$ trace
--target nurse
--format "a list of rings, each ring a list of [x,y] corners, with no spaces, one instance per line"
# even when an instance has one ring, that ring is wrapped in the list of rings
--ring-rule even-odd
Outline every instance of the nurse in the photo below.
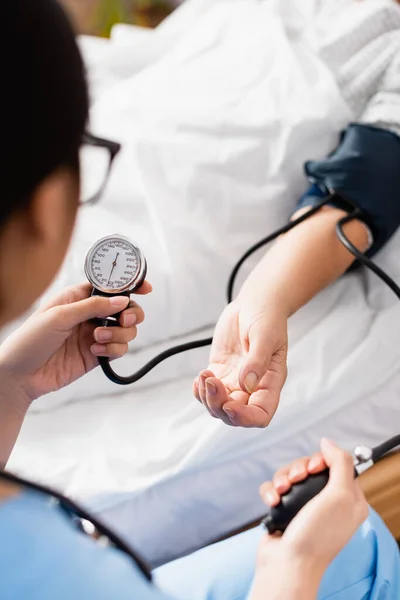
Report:
[[[327,488],[301,511],[282,538],[268,537],[257,529],[166,566],[155,572],[155,585],[150,582],[140,560],[133,561],[128,552],[100,543],[85,534],[71,514],[71,507],[56,503],[51,494],[31,490],[29,486],[13,483],[0,470],[0,597],[5,600],[129,600],[160,600],[169,598],[204,599],[311,599],[319,598],[398,599],[399,559],[396,544],[377,515],[368,513],[366,502],[354,480],[351,457],[325,439],[317,456],[302,460],[278,473],[274,482],[266,483],[261,490],[262,498],[273,506],[292,483],[329,465],[332,473]],[[79,151],[81,144],[102,143],[106,149],[111,145],[84,134],[88,115],[88,102],[83,65],[70,27],[56,0],[15,0],[3,4],[2,16],[5,24],[0,39],[4,83],[0,101],[4,150],[1,163],[2,201],[0,205],[0,326],[4,326],[28,309],[50,284],[65,256],[79,207]],[[90,288],[84,285],[67,290],[31,317],[22,328],[5,341],[0,349],[0,462],[4,469],[29,406],[40,396],[66,386],[97,366],[97,356],[119,357],[124,354],[144,316],[140,307],[124,298],[89,298]],[[107,330],[89,325],[88,320],[121,311],[120,328]],[[367,243],[364,226],[354,228],[353,238],[360,245]],[[150,284],[144,283],[139,293],[151,292]]]

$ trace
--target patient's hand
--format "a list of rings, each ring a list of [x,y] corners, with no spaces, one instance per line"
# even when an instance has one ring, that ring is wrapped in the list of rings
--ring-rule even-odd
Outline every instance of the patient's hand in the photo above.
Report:
[[[144,320],[143,310],[135,303],[130,303],[127,297],[106,298],[98,296],[90,297],[91,288],[87,283],[67,289],[47,306],[34,313],[21,328],[7,338],[0,348],[0,368],[14,378],[26,393],[29,402],[44,394],[61,389],[84,375],[98,365],[98,356],[117,358],[123,356],[127,351],[129,342],[136,338],[136,326]],[[123,310],[120,320],[121,327],[105,328],[96,327],[87,320],[97,317],[104,317]],[[137,293],[146,294],[151,291],[151,286],[146,281]]]
[[[286,378],[287,334],[287,319],[325,287],[347,270],[354,258],[337,238],[335,231],[336,222],[347,213],[339,209],[327,207],[279,238],[251,273],[241,288],[238,298],[224,310],[216,327],[208,370],[201,373],[194,383],[194,394],[208,409],[211,414],[228,424],[249,427],[265,427],[270,423],[278,405],[280,393]],[[362,251],[368,248],[368,235],[364,225],[355,219],[348,226],[346,233],[354,245]],[[299,216],[303,210],[294,215]]]
[[[210,357],[210,363],[207,370],[200,373],[194,384],[194,395],[208,410],[213,417],[219,418],[229,425],[249,427],[264,427],[269,424],[278,406],[281,391],[286,379],[287,371],[286,365],[287,351],[287,320],[284,312],[260,304],[256,306],[240,298],[230,304],[223,312],[216,326]]]

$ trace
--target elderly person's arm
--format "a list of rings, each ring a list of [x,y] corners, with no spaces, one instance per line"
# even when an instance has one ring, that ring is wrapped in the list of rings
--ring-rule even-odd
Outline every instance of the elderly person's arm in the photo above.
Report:
[[[347,224],[345,232],[352,243],[369,256],[373,256],[395,232],[400,223],[400,138],[394,131],[368,125],[350,125],[335,152],[325,160],[306,163],[305,171],[314,184],[299,202],[298,209],[305,210],[329,196],[329,190],[337,193],[331,204],[281,237],[247,279],[238,296],[223,312],[216,327],[208,368],[200,373],[194,384],[194,394],[206,407],[212,415],[233,426],[260,427],[267,426],[275,413],[286,375],[287,335],[287,319],[316,294],[344,273],[355,259],[341,244],[335,233],[335,225],[340,218],[357,208],[361,209],[361,220],[354,220]]]
[[[214,416],[218,417],[228,424],[252,427],[268,425],[276,410],[281,390],[286,378],[287,336],[287,319],[316,294],[344,273],[353,262],[353,258],[335,236],[335,223],[347,213],[337,208],[327,208],[304,222],[279,239],[246,280],[238,296],[222,313],[215,331],[208,369],[200,374],[194,385],[195,394]],[[368,247],[368,234],[362,223],[355,221],[347,226],[346,233],[355,245],[363,251]]]

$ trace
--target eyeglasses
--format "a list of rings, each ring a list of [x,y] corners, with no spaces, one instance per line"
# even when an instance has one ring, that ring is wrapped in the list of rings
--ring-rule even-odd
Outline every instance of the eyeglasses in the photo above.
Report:
[[[114,160],[121,149],[121,144],[95,136],[89,133],[83,135],[79,158],[80,162],[81,184],[81,204],[88,205],[95,204],[101,196],[106,186]]]

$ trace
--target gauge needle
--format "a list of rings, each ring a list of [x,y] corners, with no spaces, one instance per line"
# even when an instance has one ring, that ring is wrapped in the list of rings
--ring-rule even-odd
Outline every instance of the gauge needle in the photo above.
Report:
[[[112,264],[112,267],[110,275],[108,280],[107,285],[109,284],[114,270],[117,263],[118,258],[119,254],[120,253],[117,253],[115,259]]]

